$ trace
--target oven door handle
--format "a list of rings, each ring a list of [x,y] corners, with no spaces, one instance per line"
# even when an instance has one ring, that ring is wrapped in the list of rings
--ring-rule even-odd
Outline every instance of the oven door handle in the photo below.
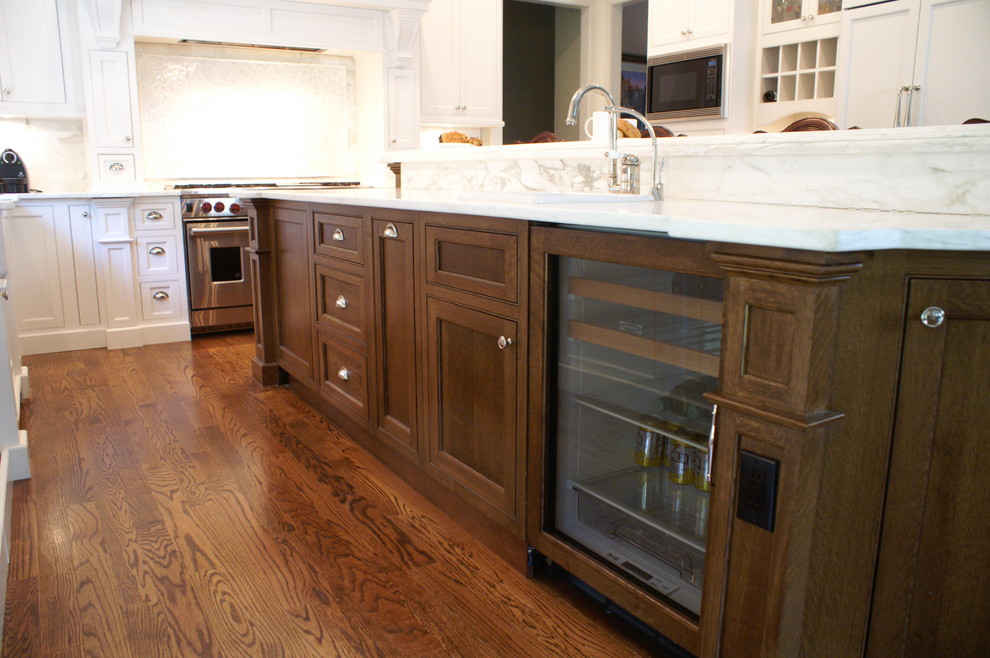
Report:
[[[211,234],[220,233],[249,232],[249,226],[242,226],[240,227],[228,227],[206,228],[189,228],[189,235]]]

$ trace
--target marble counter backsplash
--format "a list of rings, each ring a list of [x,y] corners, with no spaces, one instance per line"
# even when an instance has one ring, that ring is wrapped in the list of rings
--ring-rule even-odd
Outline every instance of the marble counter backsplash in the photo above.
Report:
[[[662,173],[665,199],[738,202],[813,207],[990,216],[990,124],[972,126],[792,133],[660,139],[659,148],[664,161]],[[402,163],[402,186],[406,189],[455,191],[516,192],[524,191],[605,192],[606,160],[603,147],[585,142],[440,149],[398,155]],[[652,159],[649,140],[620,140],[619,151],[636,153],[642,161],[641,179],[644,193],[649,187]]]

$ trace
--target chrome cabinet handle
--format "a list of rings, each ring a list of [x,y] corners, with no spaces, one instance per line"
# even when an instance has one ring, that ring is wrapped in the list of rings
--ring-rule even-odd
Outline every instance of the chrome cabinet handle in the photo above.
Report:
[[[124,171],[126,168],[124,164],[120,162],[113,162],[108,165],[108,171],[117,172]]]
[[[350,376],[350,372],[345,366],[339,370],[337,374],[338,378],[344,381],[348,381]]]
[[[909,128],[911,125],[911,113],[912,109],[914,92],[919,91],[921,89],[920,85],[914,85],[906,87],[907,93],[907,101],[906,116],[904,126]]]
[[[159,290],[152,294],[153,299],[158,300],[165,300],[169,298],[168,293],[163,290]]]
[[[708,441],[708,457],[705,464],[704,473],[705,482],[709,484],[714,484],[712,470],[716,432],[718,405],[714,403],[712,411],[712,418]]]
[[[384,237],[389,238],[398,238],[398,231],[395,225],[389,222],[383,232]]]
[[[336,228],[332,235],[332,239],[336,241],[343,241],[345,238],[343,231],[339,228]]]
[[[147,252],[151,255],[162,255],[166,253],[165,249],[160,246],[154,246]]]
[[[347,299],[343,295],[339,295],[335,302],[335,306],[341,309],[347,309],[349,304]]]
[[[505,336],[499,336],[497,343],[498,347],[503,350],[512,345],[514,340]]]
[[[151,211],[146,214],[146,219],[150,221],[159,221],[163,219],[163,214],[157,211]]]
[[[226,227],[204,228],[192,228],[188,229],[188,234],[192,236],[204,234],[221,233],[230,233],[249,232],[249,226],[235,226],[227,228]]]
[[[945,311],[938,307],[928,307],[921,313],[920,318],[923,325],[929,328],[936,328],[942,325],[946,317]]]

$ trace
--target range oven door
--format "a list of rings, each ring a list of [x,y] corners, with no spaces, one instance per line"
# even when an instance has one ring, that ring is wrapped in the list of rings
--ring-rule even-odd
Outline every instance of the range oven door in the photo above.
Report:
[[[245,249],[248,245],[248,220],[244,217],[226,221],[186,221],[186,243],[189,280],[190,306],[193,311],[199,310],[249,306],[253,303],[249,261]]]

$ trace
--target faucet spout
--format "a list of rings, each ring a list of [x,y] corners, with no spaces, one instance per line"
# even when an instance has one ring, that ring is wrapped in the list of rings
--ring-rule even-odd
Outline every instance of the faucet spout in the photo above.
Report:
[[[596,84],[588,84],[576,90],[570,101],[566,124],[572,126],[577,124],[580,103],[586,94],[592,91],[595,91],[605,96],[608,102],[606,109],[615,108],[615,102],[608,90],[601,86]]]

